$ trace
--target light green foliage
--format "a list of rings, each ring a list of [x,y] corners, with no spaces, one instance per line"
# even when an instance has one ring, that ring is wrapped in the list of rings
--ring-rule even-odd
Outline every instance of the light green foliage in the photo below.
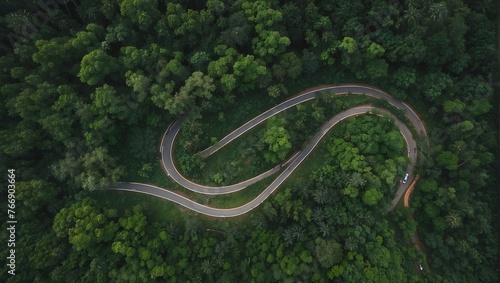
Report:
[[[120,9],[121,15],[127,17],[134,23],[138,25],[140,29],[144,31],[148,29],[158,18],[160,14],[157,8],[158,4],[157,0],[145,0],[147,1],[139,0],[124,0],[121,2]]]
[[[263,31],[259,34],[259,38],[255,38],[252,40],[254,53],[260,57],[264,57],[268,55],[276,56],[284,52],[288,46],[292,43],[289,38],[285,36],[281,36],[278,31]]]
[[[133,46],[127,46],[121,48],[121,52],[123,56],[121,57],[123,61],[123,65],[128,69],[132,69],[136,68],[142,64],[143,64],[143,60],[141,52],[139,49]]]
[[[180,115],[189,110],[193,110],[197,107],[202,106],[206,109],[209,104],[213,93],[215,89],[212,78],[200,72],[194,72],[191,76],[187,78],[184,84],[176,94],[172,94],[172,85],[165,85],[170,88],[160,92],[152,97],[153,102],[159,106],[169,111],[173,115]],[[197,100],[201,102],[202,105],[197,105]]]
[[[276,163],[285,159],[288,153],[292,146],[289,140],[290,138],[288,131],[283,127],[283,120],[273,117],[268,120],[266,130],[263,135],[262,140],[268,147],[268,151],[264,152],[264,157],[268,163]]]
[[[371,188],[363,193],[363,202],[368,205],[372,205],[370,206],[376,205],[379,200],[383,197],[383,195],[380,191],[375,188]]]
[[[289,93],[283,84],[279,84],[277,85],[273,85],[267,88],[267,89],[269,96],[276,98],[283,94],[285,95]]]
[[[338,49],[341,53],[341,63],[348,68],[357,75],[358,78],[364,77],[365,75],[364,71],[359,70],[363,60],[363,56],[361,48],[358,43],[354,38],[350,37],[344,37],[342,41],[335,44],[331,46],[328,50],[330,52],[322,54],[322,59],[327,61],[329,64],[333,64],[336,60],[332,57]]]
[[[247,55],[235,62],[233,66],[234,74],[236,77],[238,82],[236,86],[242,92],[250,90],[255,88],[257,82],[259,77],[267,73],[266,67],[262,65],[257,61],[256,61],[252,55]]]
[[[261,57],[264,57],[269,55],[274,56],[278,55],[284,52],[291,43],[289,38],[281,35],[279,31],[274,30],[274,26],[282,20],[282,12],[272,9],[270,3],[265,1],[260,0],[253,2],[243,2],[242,7],[249,21],[255,23],[255,29],[258,35],[259,36],[252,40],[252,47],[255,54]]]
[[[90,31],[81,31],[77,33],[75,38],[70,41],[72,46],[81,52],[82,51],[89,52],[97,47],[99,43],[99,39],[95,33],[89,30],[95,29],[98,30],[102,29],[102,26],[92,25],[88,25],[86,29]]]
[[[282,20],[282,14],[280,11],[272,9],[269,1],[258,0],[258,1],[251,2],[247,1],[242,3],[242,8],[244,12],[247,16],[248,20],[255,23],[255,29],[259,34],[263,31],[272,27],[276,24]]]
[[[333,156],[339,160],[340,164],[340,168],[344,171],[349,171],[353,170],[354,171],[363,172],[367,165],[366,161],[364,156],[359,154],[359,149],[355,147],[352,143],[346,142],[342,139],[334,139],[334,140],[330,147],[330,152]]]
[[[184,10],[181,4],[169,3],[167,5],[167,16],[166,16],[169,27],[173,29],[175,35],[180,36],[184,35],[187,36],[192,33],[198,33],[203,35],[203,31],[205,31],[207,26],[211,25],[214,18],[212,14],[208,10],[195,11],[191,9]]]
[[[236,88],[238,91],[243,92],[253,89],[257,86],[260,78],[267,73],[266,67],[256,60],[254,56],[250,55],[243,56],[234,49],[221,44],[215,48],[216,55],[222,56],[215,61],[210,62],[208,66],[208,74],[214,77],[219,77],[224,90],[228,92]]]
[[[339,47],[349,54],[351,54],[355,52],[358,48],[357,49],[357,44],[355,40],[351,37],[344,37],[344,38],[340,44]]]
[[[120,226],[124,228],[126,230],[131,230],[137,233],[142,236],[145,232],[144,229],[147,225],[147,221],[146,217],[143,213],[140,206],[136,205],[135,207],[134,205],[131,215],[127,217],[120,218],[118,222],[119,222]]]
[[[99,211],[94,205],[93,201],[89,199],[84,199],[83,201],[75,203],[68,208],[64,208],[55,216],[53,228],[57,236],[61,238],[68,237],[69,242],[73,245],[74,249],[78,251],[85,250],[91,254],[96,254],[95,248],[97,243],[111,240],[118,230],[118,225],[113,221],[109,221],[108,216]]]
[[[138,175],[144,178],[149,178],[149,174],[152,170],[152,165],[149,163],[144,163],[141,169],[140,171],[139,169]]]
[[[190,59],[190,63],[194,65],[193,66],[199,69],[201,69],[204,64],[210,59],[208,53],[201,51],[203,52],[198,52],[194,53]]]
[[[328,273],[328,278],[330,279],[334,279],[336,277],[340,277],[344,272],[344,267],[340,265],[335,265]]]
[[[230,65],[234,64],[234,60],[238,57],[238,53],[235,49],[227,47],[226,45],[218,45],[213,51],[220,57],[218,60],[210,62],[208,66],[208,74],[212,76],[221,76],[227,73],[230,69]]]
[[[151,86],[151,79],[143,74],[142,72],[137,72],[135,73],[131,71],[127,71],[125,75],[127,79],[126,78],[126,83],[128,86],[133,88],[134,93],[136,93],[136,98],[138,102],[142,102],[149,95],[149,91]]]
[[[492,105],[491,104],[488,100],[484,99],[477,99],[479,100],[474,100],[472,104],[468,108],[468,110],[470,110],[472,114],[476,116],[484,114],[488,112],[492,109]]]
[[[124,103],[122,97],[118,94],[114,88],[106,84],[101,87],[97,87],[95,92],[90,95],[93,101],[92,108],[93,112],[99,115],[109,115],[115,118],[119,119],[123,118],[127,111],[130,111]]]
[[[356,188],[351,186],[347,186],[343,191],[343,194],[352,197],[350,198],[355,198],[357,197],[359,193],[359,189]]]
[[[456,170],[457,168],[458,160],[458,156],[455,154],[449,151],[444,151],[438,155],[436,159],[439,164],[445,168],[449,170]]]
[[[95,50],[84,56],[81,62],[80,72],[79,72],[78,76],[82,82],[84,82],[90,85],[95,85],[101,83],[105,78],[107,76],[117,71],[119,67],[116,61],[116,59],[108,55],[102,50]]]
[[[453,112],[460,113],[464,110],[465,106],[465,104],[458,99],[454,99],[456,100],[448,100],[443,103],[443,110],[446,112]]]
[[[371,60],[381,56],[385,53],[385,49],[383,47],[376,43],[372,42],[370,46],[367,49],[366,55],[367,59]]]
[[[65,63],[64,61],[69,59],[71,54],[70,42],[73,42],[67,38],[54,38],[50,40],[37,40],[35,44],[36,48],[38,49],[37,52],[33,53],[33,61],[43,66],[46,71],[58,72],[57,67],[62,67]],[[77,39],[80,34],[86,32],[82,32],[77,34]]]

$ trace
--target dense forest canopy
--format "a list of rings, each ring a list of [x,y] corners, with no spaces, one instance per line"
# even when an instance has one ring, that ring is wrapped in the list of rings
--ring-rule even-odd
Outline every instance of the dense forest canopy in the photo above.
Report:
[[[63,0],[19,1],[1,0],[0,23],[0,170],[5,177],[15,168],[16,258],[15,277],[8,273],[11,268],[3,263],[1,278],[13,282],[153,282],[421,282],[496,282],[498,278],[498,166],[499,54],[498,50],[499,2],[490,0],[392,0],[279,1],[247,0],[170,1],[146,0]],[[372,116],[353,118],[334,128],[309,164],[256,211],[236,219],[217,220],[201,217],[160,200],[107,191],[110,184],[120,181],[156,182],[158,142],[167,126],[182,115],[188,117],[177,146],[179,166],[187,173],[202,179],[205,163],[193,154],[224,136],[219,125],[242,121],[315,84],[355,83],[373,84],[413,106],[425,121],[431,143],[419,140],[420,150],[417,167],[420,179],[412,196],[411,209],[400,206],[387,213],[387,208],[406,162],[403,142],[391,122]],[[281,161],[301,145],[314,130],[332,114],[354,103],[349,98],[323,99],[322,104],[306,105],[269,122],[252,137],[255,152],[264,152],[260,158],[262,167]],[[3,260],[10,254],[8,224],[4,221],[1,236]],[[230,177],[221,173],[211,180],[222,183]],[[0,190],[3,197],[9,194],[6,180]]]

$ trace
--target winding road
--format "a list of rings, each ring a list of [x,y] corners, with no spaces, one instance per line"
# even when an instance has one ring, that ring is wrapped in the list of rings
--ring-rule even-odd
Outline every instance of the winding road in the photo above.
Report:
[[[287,162],[260,175],[240,183],[227,186],[217,187],[204,186],[188,180],[177,171],[173,158],[173,148],[175,139],[180,130],[183,120],[179,119],[168,127],[163,137],[160,147],[160,151],[162,159],[162,165],[170,178],[182,186],[194,192],[211,195],[227,194],[241,190],[254,183],[279,171],[284,169],[265,190],[254,199],[241,206],[228,209],[222,209],[205,206],[173,192],[153,185],[138,183],[118,183],[109,189],[148,194],[171,201],[201,214],[214,217],[233,217],[245,214],[258,206],[283,183],[314,149],[326,133],[338,123],[347,118],[368,113],[378,108],[367,105],[350,108],[338,114],[325,123],[306,146],[299,152],[290,158]],[[321,86],[301,93],[264,112],[235,130],[215,144],[199,153],[203,157],[209,156],[230,142],[272,116],[277,114],[296,105],[316,98],[321,91],[328,91],[335,95],[347,94],[360,94],[385,100],[395,107],[405,112],[416,131],[427,137],[426,129],[418,116],[407,104],[374,87],[354,84]],[[387,111],[378,109],[388,115],[392,116],[406,142],[410,161],[407,170],[410,176],[406,184],[401,183],[392,202],[392,208],[396,205],[408,188],[414,176],[413,172],[417,157],[417,144],[408,127]]]

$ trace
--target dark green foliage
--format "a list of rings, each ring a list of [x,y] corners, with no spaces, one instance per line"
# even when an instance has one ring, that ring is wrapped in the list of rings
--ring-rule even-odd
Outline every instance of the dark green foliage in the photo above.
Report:
[[[3,1],[0,16],[0,67],[0,172],[16,168],[16,212],[19,216],[16,276],[7,279],[13,282],[154,282],[495,282],[497,257],[498,167],[498,90],[497,1],[372,1],[350,0],[320,1],[172,1]],[[311,86],[338,83],[370,83],[409,103],[426,122],[430,144],[419,136],[417,173],[421,175],[410,208],[387,213],[387,207],[407,163],[405,144],[392,123],[371,115],[348,120],[334,129],[334,136],[327,139],[316,164],[302,166],[305,173],[299,172],[258,210],[238,220],[224,221],[202,219],[177,208],[154,214],[150,206],[169,207],[156,199],[148,199],[136,207],[137,197],[100,191],[115,182],[145,180],[159,173],[157,143],[168,124],[180,116],[187,117],[176,146],[177,164],[192,176],[202,176],[201,170],[210,166],[195,153],[266,108]],[[242,164],[256,151],[275,164],[301,146],[332,114],[364,102],[389,109],[406,124],[406,117],[387,103],[364,98],[334,99],[325,92],[314,102],[283,114],[286,124],[269,122],[266,131],[250,135],[238,151]],[[412,246],[417,231],[425,247],[425,254]],[[216,182],[222,183],[234,176],[213,173]],[[425,263],[425,271],[419,272],[413,263]],[[255,167],[260,169],[266,163],[261,156]],[[214,119],[225,126],[214,128]],[[4,263],[2,271],[4,277],[8,268]],[[5,185],[0,192],[7,196]]]

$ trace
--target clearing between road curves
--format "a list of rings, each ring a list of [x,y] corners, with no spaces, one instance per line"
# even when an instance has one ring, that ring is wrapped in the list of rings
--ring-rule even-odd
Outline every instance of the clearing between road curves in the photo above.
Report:
[[[183,120],[179,119],[169,126],[165,133],[161,142],[160,149],[162,164],[169,177],[182,186],[197,193],[212,195],[231,193],[245,188],[250,185],[283,169],[276,179],[254,199],[242,206],[226,209],[214,208],[200,204],[178,194],[153,185],[138,183],[118,183],[109,189],[134,192],[151,195],[174,202],[195,212],[212,217],[233,217],[242,215],[257,207],[279,187],[314,149],[326,133],[338,123],[345,119],[353,116],[365,114],[377,109],[393,117],[407,145],[410,162],[407,169],[410,178],[406,184],[401,183],[392,202],[393,208],[405,193],[413,179],[417,156],[417,144],[408,127],[387,111],[368,105],[364,105],[349,109],[338,114],[325,123],[304,148],[291,158],[279,168],[274,168],[260,175],[240,183],[221,187],[211,187],[198,184],[188,180],[177,171],[173,158],[173,146]],[[262,113],[227,135],[217,143],[199,153],[203,157],[209,156],[233,140],[267,119],[298,104],[314,99],[320,92],[325,91],[338,95],[345,94],[359,94],[385,100],[393,106],[405,112],[416,131],[427,137],[426,129],[417,114],[405,103],[372,86],[353,84],[320,86],[303,92]]]

